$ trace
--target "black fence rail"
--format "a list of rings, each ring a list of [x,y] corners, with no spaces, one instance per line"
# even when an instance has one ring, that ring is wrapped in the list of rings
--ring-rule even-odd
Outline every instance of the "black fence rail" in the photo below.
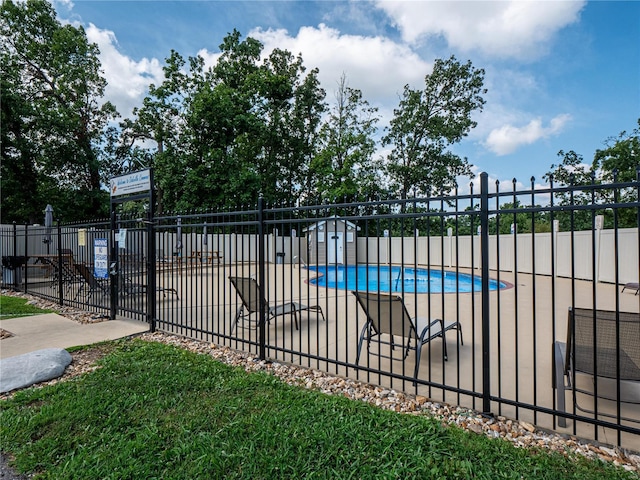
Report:
[[[249,210],[158,216],[148,221],[122,215],[106,223],[54,227],[49,244],[41,242],[46,233],[41,227],[10,226],[2,230],[2,257],[27,264],[9,268],[4,283],[57,301],[148,321],[150,328],[213,342],[275,361],[293,363],[556,430],[640,451],[640,295],[636,296],[640,261],[640,181],[600,185],[547,187],[491,184],[483,173],[480,186],[442,197],[293,207],[258,204]],[[61,266],[68,248],[75,264],[84,264],[97,282],[108,288],[93,287],[76,276],[72,281],[38,258],[53,254]],[[99,278],[102,268],[96,269],[96,239],[108,243],[108,278]],[[584,357],[594,360],[585,367]],[[578,323],[575,312],[583,312]]]

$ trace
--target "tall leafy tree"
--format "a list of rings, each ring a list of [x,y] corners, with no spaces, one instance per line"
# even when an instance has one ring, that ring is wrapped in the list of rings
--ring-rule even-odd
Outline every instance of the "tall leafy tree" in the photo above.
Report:
[[[416,90],[406,85],[387,132],[383,139],[383,145],[390,145],[392,149],[387,158],[387,170],[395,190],[404,199],[411,193],[418,195],[431,195],[450,191],[455,185],[457,176],[471,174],[468,160],[451,152],[449,148],[468,134],[477,124],[472,118],[473,113],[482,110],[485,101],[482,96],[487,91],[483,87],[485,70],[476,68],[469,62],[462,64],[453,55],[447,60],[437,59],[430,74],[426,75],[424,89]]]
[[[326,108],[324,103],[325,91],[320,87],[317,68],[307,72],[301,56],[295,56],[286,50],[274,49],[260,66],[257,87],[255,109],[260,125],[260,134],[252,140],[259,152],[255,159],[260,181],[260,193],[270,202],[289,202],[298,198],[306,189],[310,162],[315,155],[322,115]]]
[[[573,186],[596,185],[617,182],[629,182],[636,179],[640,168],[640,119],[638,119],[638,127],[629,133],[623,130],[617,137],[609,137],[605,142],[605,148],[596,150],[591,164],[586,163],[583,157],[572,150],[568,152],[561,151],[557,154],[562,160],[557,164],[552,164],[550,171],[544,175],[545,181],[553,181],[555,185]],[[634,202],[637,198],[637,190],[633,188],[623,188],[590,190],[577,188],[569,192],[563,191],[556,193],[556,202],[561,205],[575,205],[602,204],[624,202]],[[557,216],[560,221],[560,228],[564,230],[574,229],[579,230],[592,229],[595,215],[602,214],[605,218],[605,227],[612,226],[614,219],[611,210],[604,209],[590,211],[584,210],[575,212],[571,215],[560,212]],[[637,227],[637,209],[617,209],[619,227]]]
[[[340,79],[335,96],[335,102],[331,108],[327,121],[322,125],[320,150],[310,165],[314,190],[320,199],[332,201],[357,201],[375,193],[377,188],[375,171],[377,167],[373,159],[376,148],[375,136],[379,119],[377,109],[364,100],[361,91],[349,87],[345,75]]]
[[[253,38],[242,39],[239,32],[234,31],[225,38],[220,46],[221,54],[216,64],[205,72],[201,57],[190,58],[188,72],[183,67],[186,63],[176,54],[168,61],[163,84],[157,88],[153,87],[129,130],[131,136],[155,141],[156,149],[151,156],[164,208],[179,209],[232,206],[255,201],[259,194],[272,202],[289,201],[296,198],[306,186],[309,164],[316,151],[317,136],[324,106],[324,91],[320,88],[316,69],[307,73],[300,58],[278,48],[262,60],[262,44]]]
[[[616,181],[621,182],[627,182],[636,180],[637,176],[637,172],[640,167],[640,117],[637,121],[637,127],[630,132],[623,131],[616,137],[610,137],[605,142],[605,148],[596,150],[593,162],[593,168],[601,172],[601,177],[603,181],[608,182]]]
[[[0,29],[3,45],[2,54],[2,174],[3,220],[30,221],[40,220],[45,203],[52,203],[58,217],[67,220],[95,217],[107,213],[107,194],[102,188],[103,158],[100,154],[108,122],[118,116],[112,104],[101,101],[106,83],[102,75],[97,46],[89,43],[83,28],[62,24],[57,20],[52,6],[44,0],[32,0],[16,3],[10,0],[0,6],[2,18]]]

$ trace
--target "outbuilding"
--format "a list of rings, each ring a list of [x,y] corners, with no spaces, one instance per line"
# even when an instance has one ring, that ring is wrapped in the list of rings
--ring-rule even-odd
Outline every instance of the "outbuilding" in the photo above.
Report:
[[[337,216],[333,216],[317,222],[303,230],[307,238],[307,263],[312,264],[343,264],[347,263],[352,265],[356,263],[356,253],[357,231],[361,229],[353,223],[341,218]]]

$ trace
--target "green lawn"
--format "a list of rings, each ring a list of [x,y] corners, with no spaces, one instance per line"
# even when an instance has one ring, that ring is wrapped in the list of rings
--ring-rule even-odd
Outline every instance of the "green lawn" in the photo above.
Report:
[[[5,319],[33,315],[48,313],[52,313],[52,310],[41,309],[31,305],[27,305],[27,299],[12,296],[0,295],[0,320]]]
[[[102,368],[72,380],[39,389],[29,389],[17,393],[13,399],[0,402],[0,436],[3,450],[15,455],[17,468],[23,472],[37,472],[40,478],[124,479],[309,478],[403,478],[568,479],[637,478],[632,474],[599,461],[516,448],[504,440],[488,438],[451,427],[445,427],[433,419],[390,412],[359,402],[291,386],[266,373],[250,373],[218,362],[212,358],[167,345],[136,340],[125,340],[107,344],[111,351],[101,360]]]

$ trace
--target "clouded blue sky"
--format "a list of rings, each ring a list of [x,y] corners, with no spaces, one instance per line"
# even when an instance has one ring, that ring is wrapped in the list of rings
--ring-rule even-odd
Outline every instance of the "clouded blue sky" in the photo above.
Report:
[[[329,102],[343,72],[350,87],[362,90],[364,97],[382,113],[381,129],[386,126],[405,84],[420,88],[435,59],[454,55],[461,61],[471,60],[474,66],[485,69],[486,103],[484,111],[476,116],[478,126],[455,151],[469,158],[476,172],[487,171],[492,178],[510,183],[513,177],[528,185],[531,175],[538,181],[558,159],[558,150],[576,150],[588,163],[607,138],[633,129],[640,114],[640,2],[524,1],[257,1],[96,1],[54,2],[60,19],[84,26],[90,40],[99,44],[104,71],[109,84],[107,98],[116,104],[122,116],[130,116],[133,107],[139,105],[149,83],[160,83],[163,62],[173,48],[185,57],[200,55],[213,64],[224,36],[235,29],[264,43],[266,52],[277,47],[301,54],[307,68],[317,67]]]

